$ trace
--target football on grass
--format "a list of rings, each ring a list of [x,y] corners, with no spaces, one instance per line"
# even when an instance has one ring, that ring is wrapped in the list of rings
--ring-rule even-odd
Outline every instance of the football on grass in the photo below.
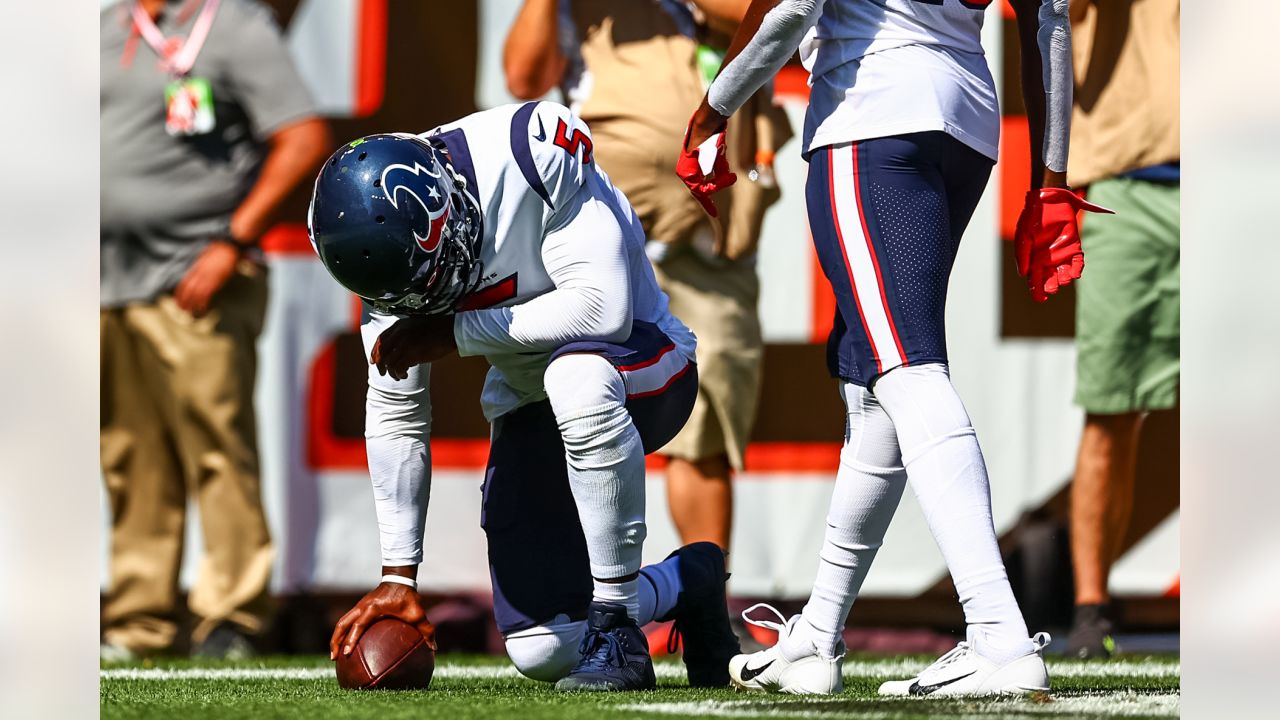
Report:
[[[370,625],[349,655],[339,654],[336,663],[339,686],[348,689],[425,689],[430,685],[435,665],[435,653],[417,628],[398,619],[384,618]]]

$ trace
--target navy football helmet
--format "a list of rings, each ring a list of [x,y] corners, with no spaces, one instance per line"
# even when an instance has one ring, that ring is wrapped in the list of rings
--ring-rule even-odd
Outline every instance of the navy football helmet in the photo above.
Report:
[[[470,187],[452,168],[446,151],[424,138],[402,133],[370,135],[343,146],[326,161],[316,180],[308,218],[310,240],[326,268],[339,283],[381,311],[399,314],[436,314],[452,312],[460,300],[477,286],[480,278],[479,247],[482,217]]]

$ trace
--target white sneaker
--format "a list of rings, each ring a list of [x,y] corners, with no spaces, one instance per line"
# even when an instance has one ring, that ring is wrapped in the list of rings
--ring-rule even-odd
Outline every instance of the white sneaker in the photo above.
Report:
[[[974,696],[1047,692],[1049,688],[1048,674],[1041,653],[1050,640],[1050,635],[1042,632],[1032,637],[1033,651],[1002,665],[997,665],[977,654],[968,642],[962,642],[912,679],[886,682],[879,687],[880,696]]]
[[[844,654],[831,658],[823,657],[811,641],[807,643],[812,653],[795,660],[788,660],[779,649],[793,634],[801,617],[798,613],[787,621],[773,606],[761,603],[750,607],[741,614],[745,622],[777,631],[779,635],[778,644],[756,653],[735,655],[729,662],[729,673],[732,684],[738,690],[778,692],[792,694],[836,694],[843,690],[842,666]],[[752,612],[762,608],[771,611],[780,621],[756,620],[747,616]],[[796,642],[807,642],[801,638]]]
[[[100,642],[100,662],[116,663],[133,662],[141,659],[139,654],[135,652],[126,646],[106,641]]]

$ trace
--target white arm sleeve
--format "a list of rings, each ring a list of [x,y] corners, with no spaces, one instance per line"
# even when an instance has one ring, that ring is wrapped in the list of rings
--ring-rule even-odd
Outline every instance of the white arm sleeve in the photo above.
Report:
[[[623,341],[629,336],[632,322],[631,290],[623,227],[608,205],[587,187],[574,196],[571,207],[561,210],[569,219],[545,237],[541,251],[542,262],[556,288],[516,306],[460,312],[456,317],[454,331],[459,354],[465,356],[553,350],[569,342],[581,340]]]
[[[1050,171],[1065,172],[1067,165],[1073,96],[1073,77],[1071,36],[1068,13],[1069,0],[1042,0],[1038,13],[1039,29],[1037,37],[1042,63],[1042,77],[1046,95],[1045,132],[1043,148],[1043,162]]]
[[[379,374],[375,366],[369,365],[366,405],[366,448],[373,487],[383,566],[418,565],[423,559],[423,541],[430,486],[430,458],[429,441],[431,418],[429,386],[430,365],[422,365],[410,369],[406,380],[399,381]],[[371,312],[369,317],[360,327],[367,361],[377,337],[399,318]]]
[[[782,0],[766,13],[756,33],[739,54],[723,67],[708,90],[707,99],[711,107],[723,116],[729,117],[761,87],[773,77],[797,49],[806,32],[817,23],[825,0]]]

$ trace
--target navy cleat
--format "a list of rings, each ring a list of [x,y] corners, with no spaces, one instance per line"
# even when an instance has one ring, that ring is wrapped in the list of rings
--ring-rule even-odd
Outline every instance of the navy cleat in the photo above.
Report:
[[[727,607],[725,553],[718,545],[710,542],[697,542],[678,549],[671,554],[679,557],[679,570],[683,587],[673,610],[659,621],[675,620],[669,642],[669,651],[674,652],[682,637],[684,646],[683,660],[686,666],[689,682],[692,687],[727,687],[730,681],[728,667],[730,659],[741,652],[738,637],[733,633]]]
[[[656,685],[655,673],[646,638],[635,621],[629,617],[623,604],[592,602],[588,612],[588,627],[580,645],[581,659],[569,674],[557,682],[556,689],[563,691],[614,691],[655,689]]]

